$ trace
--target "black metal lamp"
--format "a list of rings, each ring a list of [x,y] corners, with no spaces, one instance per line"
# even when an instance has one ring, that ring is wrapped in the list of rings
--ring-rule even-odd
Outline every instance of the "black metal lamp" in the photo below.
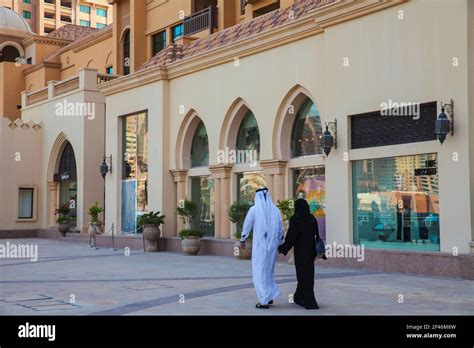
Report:
[[[326,156],[330,156],[329,155],[333,146],[336,150],[337,148],[337,119],[335,119],[334,122],[330,122],[325,124],[326,125],[326,129],[321,138],[321,146]],[[332,134],[330,130],[329,131],[330,126],[333,126],[334,136]]]
[[[452,98],[449,104],[444,104],[441,101],[441,113],[438,117],[435,124],[435,132],[437,137],[442,145],[446,139],[447,134],[449,133],[454,136],[454,115],[453,111],[454,103]],[[448,113],[446,115],[445,111]]]
[[[100,172],[103,178],[105,179],[106,176],[109,172],[112,173],[112,155],[108,156],[110,157],[104,157],[102,164],[100,166]]]

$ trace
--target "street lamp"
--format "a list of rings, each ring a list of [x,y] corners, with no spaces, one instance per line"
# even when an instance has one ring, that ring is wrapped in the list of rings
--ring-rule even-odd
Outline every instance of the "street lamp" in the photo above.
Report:
[[[435,124],[435,132],[439,141],[440,141],[441,145],[443,144],[445,140],[448,133],[454,136],[454,111],[453,113],[454,106],[454,102],[451,98],[450,104],[444,104],[441,101],[441,113],[438,117]],[[446,111],[448,114],[445,113],[445,109]]]
[[[337,119],[336,119],[332,122],[325,123],[326,129],[321,138],[321,146],[323,150],[327,157],[328,157],[333,147],[337,150]],[[334,134],[334,137],[332,134],[330,130],[330,126],[332,126]]]
[[[108,173],[112,173],[112,155],[111,155],[108,157],[104,156],[104,158],[102,163],[100,166],[100,172],[103,178],[105,179],[105,178]]]

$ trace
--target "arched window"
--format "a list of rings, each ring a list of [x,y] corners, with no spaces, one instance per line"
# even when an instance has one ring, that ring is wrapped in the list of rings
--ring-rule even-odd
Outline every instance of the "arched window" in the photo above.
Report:
[[[237,161],[239,163],[243,163],[249,161],[256,161],[259,159],[260,147],[260,139],[259,130],[256,118],[252,112],[248,111],[241,123],[238,133],[236,147],[238,152]]]
[[[191,151],[191,167],[203,167],[209,165],[209,146],[207,133],[206,128],[203,122],[201,121],[197,128],[193,139]]]
[[[62,154],[60,161],[58,173],[61,174],[66,173],[71,176],[75,176],[76,174],[76,163],[75,156],[73,148],[69,142],[68,142],[65,147]]]
[[[124,75],[129,75],[130,73],[130,63],[131,65],[130,58],[130,30],[127,30],[124,36],[123,45],[123,71]]]
[[[0,62],[16,62],[17,58],[20,58],[20,53],[16,47],[10,45],[6,45],[2,50],[0,56]]]
[[[293,126],[291,142],[291,154],[292,158],[296,157],[312,155],[322,154],[322,150],[320,142],[320,139],[322,135],[322,129],[320,115],[317,106],[308,97],[301,107],[298,113]]]

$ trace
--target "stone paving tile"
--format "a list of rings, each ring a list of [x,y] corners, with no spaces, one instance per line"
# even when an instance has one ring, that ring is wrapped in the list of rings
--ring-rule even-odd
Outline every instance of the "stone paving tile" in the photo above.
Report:
[[[230,257],[204,256],[193,257],[175,253],[147,253],[132,251],[129,257],[122,251],[107,249],[94,250],[83,244],[39,239],[10,240],[10,243],[38,244],[39,259],[36,263],[19,259],[0,260],[0,315],[82,315],[95,314],[160,315],[400,315],[424,314],[429,315],[474,314],[474,281],[399,274],[391,274],[333,267],[317,267],[315,286],[316,296],[321,309],[317,311],[308,311],[288,302],[296,286],[294,266],[279,262],[276,267],[276,276],[282,295],[269,310],[255,309],[256,300],[251,277],[251,262],[239,260]],[[34,306],[35,301],[25,306],[27,299],[47,302],[44,306]],[[399,293],[404,295],[404,304],[397,303]],[[181,294],[185,295],[184,303],[180,303]],[[73,295],[75,303],[69,303]]]

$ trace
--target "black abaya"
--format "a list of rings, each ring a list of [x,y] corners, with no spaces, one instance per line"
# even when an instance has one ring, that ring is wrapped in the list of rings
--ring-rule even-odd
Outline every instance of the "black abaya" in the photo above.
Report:
[[[319,236],[318,225],[316,219],[310,212],[308,203],[303,199],[298,199],[295,203],[295,213],[290,219],[289,229],[284,242],[279,248],[280,252],[286,255],[291,248],[294,247],[294,257],[298,284],[294,297],[294,302],[308,309],[319,309],[314,294],[314,261],[316,256],[315,243],[315,237]]]

